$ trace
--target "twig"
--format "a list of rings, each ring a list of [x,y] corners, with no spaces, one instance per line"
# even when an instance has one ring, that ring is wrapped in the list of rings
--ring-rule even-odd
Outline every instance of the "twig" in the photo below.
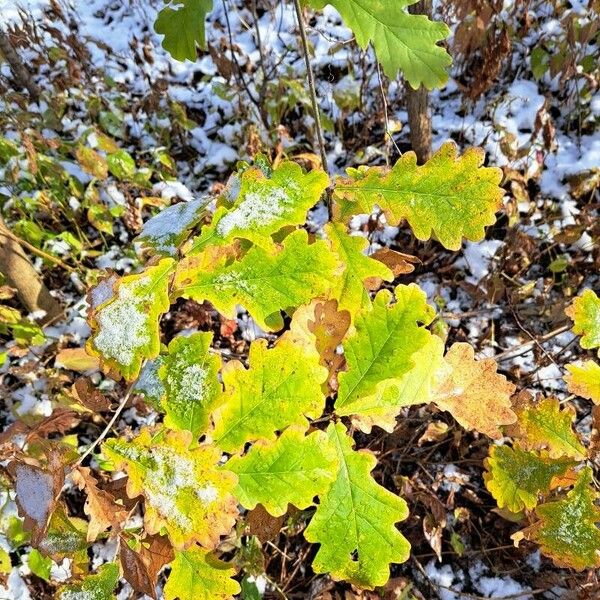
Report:
[[[494,356],[493,358],[497,361],[515,358],[530,351],[537,343],[541,343],[553,338],[570,329],[572,327],[568,324],[566,324],[546,334],[535,341],[530,341],[516,346]],[[523,350],[517,354],[513,353]]]
[[[385,136],[387,137],[386,144],[386,162],[389,166],[389,146],[388,141],[392,143],[397,151],[398,155],[402,154],[391,134],[389,124],[388,105],[383,84],[383,80],[379,63],[377,60],[376,64],[379,84],[384,114]]]
[[[298,22],[301,38],[305,63],[307,72],[307,78],[316,127],[319,147],[323,169],[328,173],[328,167],[323,133],[320,116],[312,67],[310,61],[308,42],[301,8],[299,0],[294,0],[294,4]]]
[[[0,236],[7,237],[33,253],[72,273],[78,272],[76,271],[78,270],[68,265],[59,259],[47,253],[19,237],[8,231],[1,231]]]
[[[108,434],[121,414],[131,396],[136,381],[133,381],[129,386],[126,392],[106,426],[96,440],[92,443],[73,465],[74,468],[82,464],[83,462],[103,440]],[[144,365],[146,361],[143,362],[142,369]]]

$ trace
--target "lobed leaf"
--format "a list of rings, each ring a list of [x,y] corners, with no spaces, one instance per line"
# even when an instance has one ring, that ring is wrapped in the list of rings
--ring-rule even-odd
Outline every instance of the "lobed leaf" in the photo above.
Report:
[[[577,335],[581,335],[580,344],[583,349],[592,349],[600,347],[600,298],[590,289],[585,289],[579,297],[575,298],[571,306],[564,311],[574,322],[572,331]]]
[[[84,600],[88,599],[99,600],[112,600],[114,596],[113,592],[119,580],[119,568],[117,564],[113,563],[107,563],[100,566],[97,574],[88,576],[80,584],[67,585],[61,588],[58,593],[58,600]]]
[[[262,441],[255,443],[245,457],[232,457],[227,464],[227,468],[238,475],[238,484],[235,494],[244,508],[253,509],[260,503],[272,516],[280,516],[286,514],[289,503],[303,510],[311,505],[315,496],[326,492],[336,477],[339,465],[336,450],[324,432],[316,431],[305,437],[303,427],[293,426],[286,429],[281,436],[274,441]]]
[[[232,577],[235,573],[235,568],[219,560],[211,553],[197,547],[184,551],[177,551],[172,565],[172,569],[164,589],[165,600],[229,600],[241,591],[240,586]]]
[[[200,302],[209,300],[217,310],[230,319],[237,315],[236,305],[242,305],[264,330],[276,331],[284,327],[280,311],[296,308],[329,291],[336,279],[339,262],[323,240],[309,244],[307,231],[297,229],[285,239],[279,252],[271,253],[255,245],[240,260],[229,263],[226,255],[209,265],[202,255],[188,257],[179,263],[176,271],[174,284],[177,295]]]
[[[417,167],[416,155],[412,152],[405,153],[391,170],[380,167],[349,169],[349,176],[338,180],[334,190],[337,216],[344,220],[355,214],[363,213],[370,214],[376,204],[383,211],[389,224],[397,225],[405,218],[419,240],[428,240],[434,233],[443,246],[452,250],[460,249],[462,238],[478,242],[485,236],[485,227],[495,222],[495,213],[502,205],[503,190],[499,187],[503,172],[497,168],[483,167],[484,153],[480,148],[470,148],[459,158],[455,143],[444,143],[426,164]]]
[[[567,495],[565,499],[540,505],[534,511],[539,520],[526,529],[512,536],[516,545],[524,538],[538,543],[542,552],[551,557],[558,566],[580,570],[600,567],[600,531],[596,525],[600,520],[600,509],[593,503],[599,495],[592,486],[592,470],[587,466],[581,471],[574,487]]]
[[[162,43],[163,48],[175,59],[179,61],[190,60],[195,62],[197,57],[196,44],[202,48],[206,47],[205,34],[205,20],[208,13],[212,10],[213,0],[168,0],[169,4],[160,11],[154,25],[155,32],[164,35]]]
[[[409,516],[405,501],[376,483],[370,474],[378,461],[369,451],[353,451],[354,442],[341,423],[331,423],[327,430],[327,435],[336,448],[340,465],[336,480],[325,495],[321,495],[318,507],[305,532],[308,542],[319,543],[320,547],[313,562],[313,570],[317,573],[329,572],[335,580],[343,579],[367,589],[385,584],[389,577],[390,563],[400,563],[407,560],[410,550],[409,542],[396,529],[395,524]]]
[[[481,432],[496,440],[502,437],[500,427],[514,423],[517,417],[511,406],[511,397],[516,387],[502,375],[498,374],[496,361],[492,359],[475,360],[472,345],[465,343],[455,343],[447,352],[444,360],[451,368],[446,377],[437,384],[433,393],[433,400],[443,410],[447,410],[464,427]]]
[[[362,308],[367,308],[371,306],[371,300],[368,292],[363,281],[372,277],[378,277],[386,281],[393,281],[394,276],[391,270],[382,263],[367,256],[363,253],[369,245],[367,240],[360,236],[351,236],[346,233],[346,227],[339,223],[328,223],[324,228],[333,249],[340,258],[345,266],[340,283],[334,291],[334,298],[338,300],[339,308],[343,310],[348,310],[352,315]]]
[[[600,405],[600,365],[591,360],[588,360],[583,362],[567,364],[566,368],[569,374],[564,377],[569,392],[576,395],[593,401],[596,405]]]
[[[251,167],[242,172],[239,177],[239,192],[232,207],[218,207],[209,227],[205,228],[193,244],[193,252],[205,246],[226,244],[236,238],[248,240],[267,250],[273,247],[272,235],[284,227],[300,225],[305,222],[307,211],[317,203],[329,183],[326,173],[321,170],[314,170],[305,174],[299,165],[290,161],[284,161],[267,175],[260,167]]]
[[[358,313],[355,319],[356,332],[344,342],[343,346],[348,370],[339,374],[339,389],[335,407],[336,413],[341,416],[360,413],[361,407],[374,403],[373,395],[379,397],[385,385],[396,382],[414,366],[413,354],[427,343],[429,332],[422,326],[430,323],[434,315],[434,309],[427,304],[425,294],[415,283],[407,286],[399,285],[395,290],[396,302],[391,304],[392,294],[387,290],[380,291],[375,298],[372,308]]]
[[[152,437],[148,429],[144,429],[130,443],[121,438],[108,440],[103,446],[103,453],[115,463],[115,468],[124,468],[128,474],[127,493],[132,499],[141,494],[146,498],[144,520],[146,531],[150,534],[159,533],[163,526],[166,530],[173,545],[177,549],[185,548],[196,542],[209,549],[216,547],[221,536],[229,533],[237,517],[237,503],[232,493],[238,480],[235,475],[219,466],[221,452],[213,446],[205,445],[191,448],[192,434],[187,431],[160,431]]]
[[[309,4],[318,9],[322,8],[325,4],[331,4],[341,15],[345,23],[353,32],[359,45],[364,49],[372,42],[377,57],[388,77],[395,79],[399,70],[413,88],[417,90],[421,84],[430,89],[443,86],[448,78],[446,69],[451,63],[451,58],[443,47],[436,44],[447,37],[450,31],[444,23],[430,21],[426,16],[409,14],[405,9],[416,0],[382,0],[375,2],[371,0],[308,0]]]
[[[514,437],[518,438],[521,445],[528,449],[546,449],[551,458],[559,458],[563,456],[571,457],[580,460],[586,456],[586,450],[571,426],[575,416],[574,410],[570,407],[561,408],[559,400],[555,398],[546,398],[534,405],[528,405],[515,408],[518,419],[515,429]]]
[[[490,450],[490,454],[486,462],[487,471],[484,475],[486,486],[500,507],[516,513],[525,508],[532,509],[537,505],[539,493],[548,493],[554,478],[563,476],[576,463],[569,459],[552,459],[543,454],[525,451],[518,447],[494,446]]]
[[[209,423],[209,414],[215,407],[221,391],[218,374],[221,364],[219,357],[208,352],[214,335],[208,332],[201,332],[186,336],[180,336],[173,339],[158,371],[159,376],[164,385],[165,393],[162,405],[166,413],[165,424],[167,428],[189,430],[196,438],[205,431]]]
[[[139,376],[132,389],[134,393],[142,394],[145,401],[157,411],[161,411],[161,403],[166,393],[164,384],[159,376],[159,370],[165,359],[165,355],[158,355],[155,359],[147,361],[142,368]]]
[[[175,262],[171,259],[163,259],[157,265],[148,267],[141,273],[123,277],[114,283],[112,296],[91,311],[90,318],[93,333],[88,342],[86,348],[92,354],[99,357],[104,366],[117,371],[127,380],[134,380],[138,376],[144,359],[152,359],[159,355],[160,347],[159,321],[161,314],[167,311],[170,305],[168,290],[170,276]]]
[[[250,345],[248,362],[249,368],[245,369],[239,361],[229,361],[221,371],[225,390],[219,400],[219,406],[213,414],[214,428],[212,435],[217,445],[225,451],[232,452],[241,449],[246,442],[262,439],[271,440],[275,438],[275,432],[293,424],[308,428],[307,418],[318,418],[324,409],[325,399],[320,385],[327,379],[327,370],[319,365],[319,358],[315,351],[309,352],[284,337],[271,349],[267,349],[267,340],[257,340]]]

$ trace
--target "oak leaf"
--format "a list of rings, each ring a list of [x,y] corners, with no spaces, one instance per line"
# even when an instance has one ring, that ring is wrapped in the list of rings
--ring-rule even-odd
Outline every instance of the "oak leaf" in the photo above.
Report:
[[[363,167],[349,170],[349,176],[338,180],[335,187],[336,211],[339,217],[344,220],[355,214],[371,214],[376,204],[383,211],[389,224],[397,225],[405,218],[419,240],[429,240],[434,234],[443,246],[452,250],[460,250],[462,237],[475,242],[484,238],[485,227],[495,222],[495,212],[502,206],[503,190],[499,187],[503,172],[497,168],[483,167],[484,153],[480,148],[470,148],[459,158],[455,143],[445,143],[423,166],[417,166],[416,155],[412,152],[405,153],[391,170],[381,167]]]
[[[366,589],[384,585],[389,578],[390,563],[401,563],[408,559],[410,544],[396,528],[395,524],[409,516],[406,502],[375,482],[370,473],[378,462],[373,454],[364,450],[357,451],[353,449],[354,443],[342,423],[332,424],[327,428],[327,435],[337,451],[339,462],[339,469],[336,480],[325,494],[320,496],[318,507],[304,534],[308,542],[319,543],[320,547],[313,562],[313,570],[317,573],[329,572],[335,580],[346,580]]]
[[[97,574],[87,576],[81,583],[68,585],[65,586],[60,589],[57,596],[58,600],[83,600],[87,599],[100,600],[112,600],[114,597],[113,591],[119,579],[119,567],[114,563],[105,563],[99,567]]]
[[[237,476],[218,465],[222,455],[215,446],[205,445],[196,447],[192,446],[192,434],[187,431],[160,431],[153,436],[148,429],[143,429],[139,435],[130,442],[120,438],[106,441],[103,446],[103,453],[114,462],[116,468],[124,468],[128,473],[127,493],[132,498],[143,494],[145,501],[144,527],[149,534],[157,534],[163,526],[175,548],[184,548],[196,542],[212,550],[219,542],[220,536],[229,533],[237,517],[237,503],[232,493],[237,482]]]
[[[165,600],[229,600],[240,591],[240,586],[232,577],[235,573],[235,568],[217,558],[206,550],[195,547],[185,551],[177,551],[172,565],[172,569],[164,589]]]
[[[566,368],[569,374],[564,377],[569,392],[583,398],[592,400],[595,404],[600,405],[600,365],[591,360],[588,360],[583,362],[567,364]]]
[[[576,484],[564,499],[540,505],[534,511],[539,520],[524,530],[516,533],[512,537],[516,546],[522,538],[539,543],[542,552],[551,557],[557,566],[580,570],[600,567],[600,531],[596,525],[600,520],[600,509],[594,504],[598,494],[592,486],[592,470],[587,466],[580,473]]]
[[[573,304],[565,309],[566,315],[570,317],[574,322],[572,330],[577,335],[581,335],[580,344],[583,349],[592,349],[600,347],[600,298],[590,289],[585,289],[581,295],[574,299]]]

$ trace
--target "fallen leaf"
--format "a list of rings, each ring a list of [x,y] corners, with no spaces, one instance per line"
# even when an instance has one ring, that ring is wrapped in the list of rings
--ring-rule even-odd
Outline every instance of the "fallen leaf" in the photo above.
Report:
[[[93,412],[102,412],[110,409],[111,403],[94,385],[90,379],[86,377],[82,377],[77,379],[71,389],[71,392],[76,401]]]
[[[60,351],[55,358],[55,367],[60,368],[64,368],[83,373],[91,371],[99,371],[100,365],[98,358],[90,355],[86,352],[85,348],[68,348]]]

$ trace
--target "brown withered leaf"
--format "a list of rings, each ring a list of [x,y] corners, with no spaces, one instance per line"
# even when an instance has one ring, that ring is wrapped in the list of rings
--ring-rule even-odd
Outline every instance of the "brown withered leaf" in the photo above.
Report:
[[[96,540],[99,534],[103,533],[111,526],[114,533],[120,529],[123,522],[127,517],[128,512],[124,506],[117,503],[113,496],[106,491],[98,487],[98,481],[92,474],[91,470],[86,467],[79,467],[71,473],[73,481],[81,490],[85,490],[87,496],[84,507],[84,512],[89,518],[89,524],[87,534],[87,541],[92,542]]]
[[[71,389],[71,392],[76,401],[93,412],[102,412],[110,409],[111,403],[94,385],[92,381],[87,377],[80,377],[75,382]]]
[[[446,437],[449,427],[445,422],[441,421],[433,421],[427,425],[426,431],[423,434],[418,440],[417,444],[420,448],[424,443],[436,442]]]
[[[254,509],[248,512],[246,521],[251,534],[257,536],[261,542],[265,543],[276,538],[280,532],[285,516],[274,517],[268,513],[262,505],[258,504]]]
[[[380,261],[388,267],[393,273],[394,277],[411,273],[415,270],[415,265],[421,262],[418,258],[412,255],[406,254],[387,248],[383,248],[370,255],[370,258]],[[377,290],[381,285],[382,279],[374,277],[368,278],[364,281],[365,285],[368,290]]]
[[[502,375],[497,373],[497,363],[492,359],[475,360],[474,351],[471,345],[466,343],[455,343],[445,355],[445,360],[451,367],[451,371],[442,381],[433,394],[435,403],[441,408],[448,411],[464,428],[476,430],[498,440],[502,435],[499,427],[516,422],[517,417],[511,408],[511,397],[516,387]]]
[[[174,559],[174,553],[167,537],[158,535],[150,536],[141,541],[135,550],[130,547],[125,537],[121,534],[119,555],[124,577],[137,592],[145,594],[157,600],[156,587],[159,574],[162,568]]]
[[[24,518],[24,529],[31,532],[32,545],[36,547],[45,534],[49,521],[62,489],[64,482],[64,469],[57,465],[51,464],[48,470],[19,460],[13,460],[8,467],[8,471],[13,477],[15,481],[16,502],[20,516]]]

